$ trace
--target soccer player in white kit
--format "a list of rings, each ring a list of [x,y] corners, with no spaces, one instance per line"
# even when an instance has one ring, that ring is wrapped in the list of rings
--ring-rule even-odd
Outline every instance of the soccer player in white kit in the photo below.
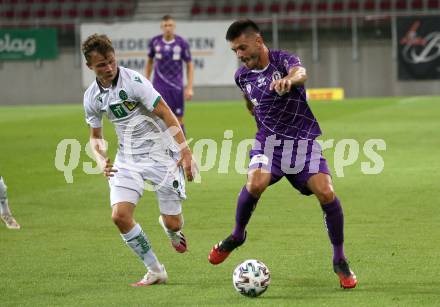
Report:
[[[12,214],[8,204],[7,191],[7,187],[1,175],[0,178],[0,218],[5,224],[7,228],[12,229],[20,229],[21,227],[16,221]]]
[[[159,221],[177,252],[183,253],[187,250],[185,237],[181,231],[183,225],[182,210],[182,200],[186,198],[185,191],[184,173],[189,181],[193,181],[193,173],[197,170],[177,119],[166,103],[145,77],[134,71],[117,65],[113,45],[106,35],[95,34],[88,37],[82,45],[82,50],[88,66],[96,74],[96,79],[84,93],[84,104],[86,120],[90,128],[90,143],[98,163],[109,180],[112,218],[126,244],[140,257],[147,269],[147,274],[138,282],[131,286],[143,286],[165,283],[168,277],[164,266],[158,260],[145,233],[133,217],[135,207],[146,188],[154,190],[157,196],[160,212]],[[119,145],[114,165],[107,155],[102,130],[102,117],[104,112],[115,128]]]

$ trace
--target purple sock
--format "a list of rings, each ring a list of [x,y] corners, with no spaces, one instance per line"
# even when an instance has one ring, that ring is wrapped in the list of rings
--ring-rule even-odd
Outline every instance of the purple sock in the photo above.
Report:
[[[243,241],[245,237],[245,228],[249,221],[253,211],[255,208],[259,198],[256,198],[247,191],[246,186],[244,186],[241,191],[238,198],[236,212],[236,222],[235,227],[232,233],[232,235],[235,239],[239,241]]]
[[[344,220],[343,211],[338,198],[335,197],[334,201],[330,203],[326,204],[321,204],[322,210],[324,211],[324,215],[325,223],[331,243],[332,243],[334,252],[333,257],[333,263],[338,263],[341,259],[345,259],[343,244],[344,238]]]

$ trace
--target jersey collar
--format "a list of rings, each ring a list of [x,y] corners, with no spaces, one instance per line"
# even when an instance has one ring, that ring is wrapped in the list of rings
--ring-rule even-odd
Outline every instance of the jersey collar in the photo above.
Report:
[[[120,70],[118,66],[117,71],[117,73],[115,77],[112,81],[112,87],[116,86],[117,85],[120,73]],[[108,88],[104,88],[97,78],[96,77],[96,82],[98,86],[101,93],[104,93],[108,91]]]

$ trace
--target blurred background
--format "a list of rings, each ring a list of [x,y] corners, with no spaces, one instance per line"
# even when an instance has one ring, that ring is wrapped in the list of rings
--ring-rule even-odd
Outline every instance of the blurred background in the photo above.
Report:
[[[85,33],[105,32],[115,41],[115,33],[119,31],[118,41],[115,45],[120,64],[144,73],[148,40],[153,36],[160,33],[160,20],[163,15],[170,14],[177,20],[177,33],[190,41],[195,65],[195,101],[240,99],[240,94],[233,82],[233,71],[239,65],[223,38],[228,25],[237,18],[248,17],[256,21],[261,27],[268,47],[288,50],[299,55],[309,73],[308,88],[343,88],[346,97],[440,95],[440,0],[265,0],[232,1],[228,0],[160,0],[0,0],[0,84],[3,98],[0,104],[28,104],[76,103],[81,102],[87,79],[87,69],[82,62],[80,46]],[[203,42],[216,50],[219,57],[204,57]],[[213,31],[207,30],[212,24],[217,31],[216,38],[209,38]],[[137,26],[139,30],[124,32],[124,27]],[[135,42],[130,54],[125,53],[130,42]],[[225,65],[234,68],[222,72]],[[223,74],[217,82],[216,74]],[[218,65],[204,65],[210,62]]]

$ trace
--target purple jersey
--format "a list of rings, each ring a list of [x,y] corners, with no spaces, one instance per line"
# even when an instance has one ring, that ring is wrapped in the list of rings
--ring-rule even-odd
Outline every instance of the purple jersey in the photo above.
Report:
[[[165,41],[162,35],[159,35],[152,38],[148,47],[148,57],[153,58],[154,60],[154,71],[153,86],[156,88],[164,88],[183,89],[183,65],[182,61],[188,62],[191,61],[191,57],[189,45],[182,37],[175,35],[173,41]]]
[[[274,50],[269,50],[269,65],[261,70],[251,70],[243,66],[239,68],[235,75],[235,81],[249,101],[253,102],[254,108],[254,112],[258,130],[256,138],[260,143],[264,143],[267,137],[271,135],[276,135],[277,139],[303,139],[312,140],[321,135],[321,130],[317,121],[308,105],[304,86],[296,86],[287,94],[280,96],[273,90],[269,90],[270,83],[275,79],[280,79],[286,76],[292,67],[302,66],[300,60],[297,56],[284,51]]]

